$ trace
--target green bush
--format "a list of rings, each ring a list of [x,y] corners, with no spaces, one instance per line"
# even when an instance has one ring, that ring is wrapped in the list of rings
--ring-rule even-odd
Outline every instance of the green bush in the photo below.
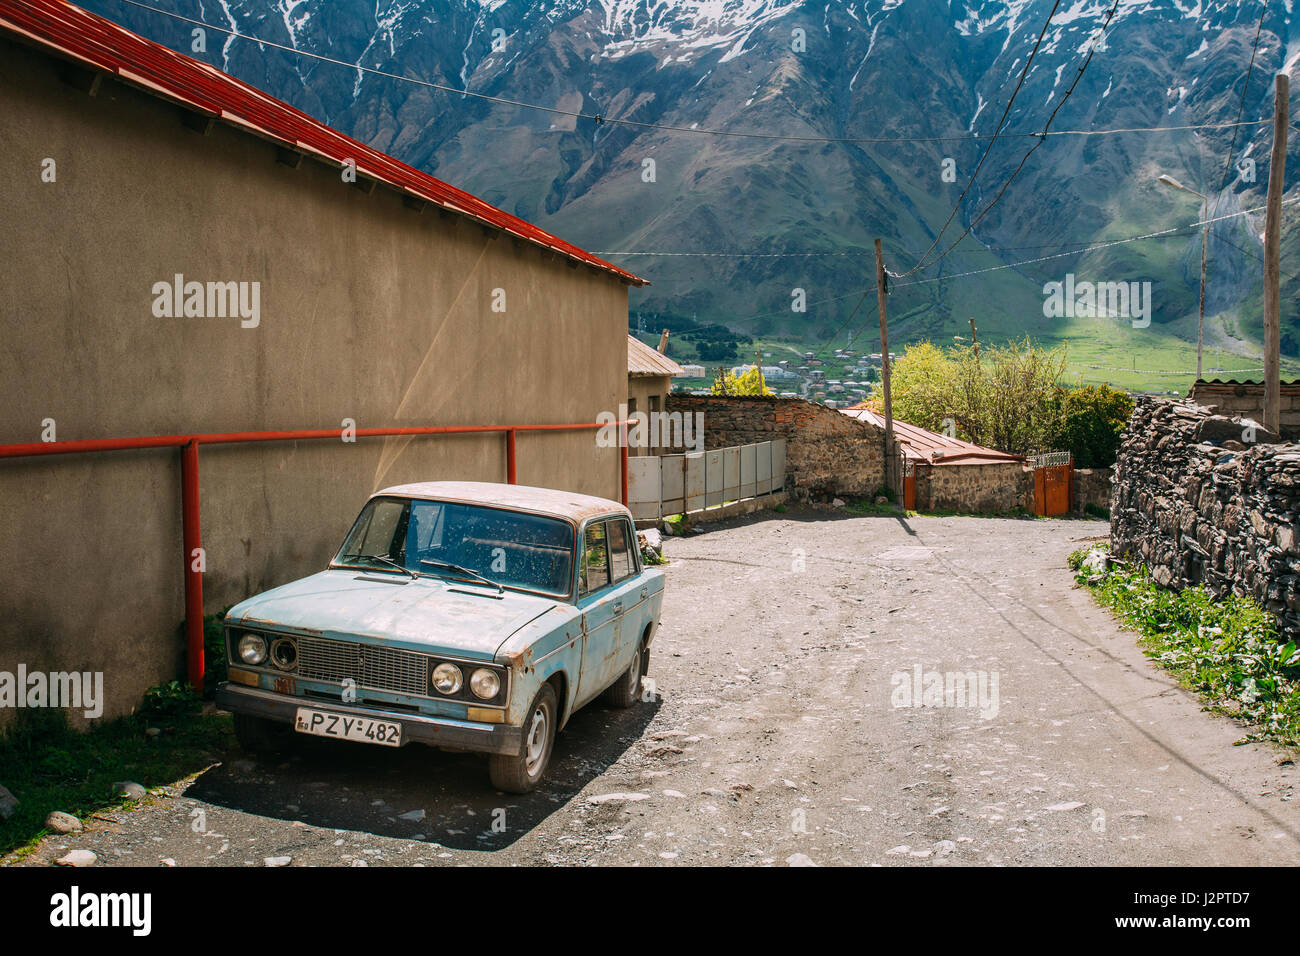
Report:
[[[1124,392],[1103,385],[1065,390],[1059,428],[1053,443],[1058,449],[1071,451],[1075,467],[1086,468],[1107,467],[1115,462],[1122,435],[1134,408],[1134,400]]]

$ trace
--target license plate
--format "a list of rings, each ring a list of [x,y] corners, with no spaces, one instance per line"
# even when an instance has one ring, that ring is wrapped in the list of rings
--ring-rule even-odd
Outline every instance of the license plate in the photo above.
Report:
[[[301,733],[394,747],[401,746],[401,724],[393,721],[380,720],[307,708],[297,708],[294,729]]]

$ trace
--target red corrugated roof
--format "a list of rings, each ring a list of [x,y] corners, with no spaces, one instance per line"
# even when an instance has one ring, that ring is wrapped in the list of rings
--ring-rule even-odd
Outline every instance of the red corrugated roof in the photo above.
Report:
[[[930,431],[895,418],[893,424],[895,435],[903,447],[904,457],[936,466],[955,464],[992,464],[1025,461],[1022,457],[988,448]],[[868,422],[882,429],[886,426],[884,417],[870,409],[860,407],[840,410],[845,414]]]
[[[450,185],[348,137],[287,104],[211,66],[139,36],[110,21],[60,0],[0,0],[0,28],[35,46],[115,76],[128,83],[229,124],[341,167],[349,159],[355,162],[357,173],[388,184],[409,194],[467,216],[573,259],[613,274],[632,285],[646,285],[647,281]]]

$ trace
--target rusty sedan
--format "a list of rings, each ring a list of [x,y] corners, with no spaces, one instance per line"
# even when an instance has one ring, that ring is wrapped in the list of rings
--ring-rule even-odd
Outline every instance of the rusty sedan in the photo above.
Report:
[[[252,751],[278,749],[295,733],[393,747],[417,742],[450,749],[486,753],[492,784],[502,791],[521,793],[535,789],[547,770],[556,734],[576,710],[598,697],[619,708],[638,703],[663,600],[663,573],[644,566],[630,512],[615,501],[548,489],[477,482],[427,482],[384,489],[369,498],[327,569],[251,598],[233,607],[224,619],[230,679],[218,689],[217,705],[233,713],[240,744]]]

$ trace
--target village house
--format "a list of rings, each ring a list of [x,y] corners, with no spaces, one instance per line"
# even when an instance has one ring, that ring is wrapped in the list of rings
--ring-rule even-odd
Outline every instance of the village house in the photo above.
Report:
[[[387,485],[446,478],[504,481],[513,466],[519,482],[619,498],[621,449],[598,446],[592,430],[479,434],[381,438],[359,435],[365,428],[593,423],[627,398],[627,290],[644,280],[433,177],[359,143],[243,82],[66,3],[36,0],[0,14],[0,129],[9,174],[0,204],[0,254],[12,279],[0,307],[6,342],[0,443],[337,428],[338,439],[205,445],[201,457],[202,555],[182,556],[181,455],[175,448],[31,457],[0,462],[0,523],[15,546],[0,556],[0,651],[39,670],[106,670],[107,717],[132,710],[147,687],[183,674],[184,567],[201,560],[206,612],[322,568],[368,495]]]
[[[1033,483],[1024,458],[978,445],[916,426],[895,418],[892,426],[904,459],[904,506],[923,511],[957,511],[967,513],[1002,513],[1033,506]],[[883,429],[885,425],[884,416],[868,408],[856,407],[841,410],[843,414]]]

